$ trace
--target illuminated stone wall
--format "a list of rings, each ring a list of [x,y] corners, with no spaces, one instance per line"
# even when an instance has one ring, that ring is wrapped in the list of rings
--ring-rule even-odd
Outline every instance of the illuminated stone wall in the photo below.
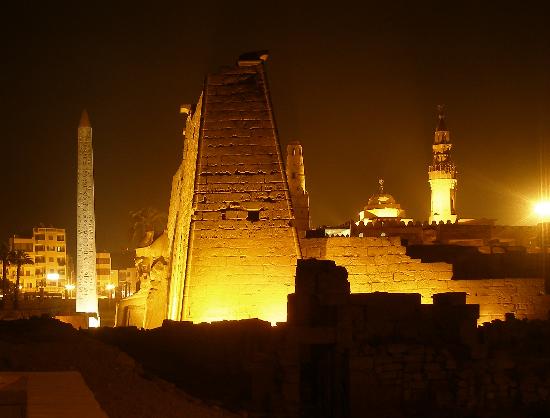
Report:
[[[432,295],[436,293],[453,292],[466,292],[468,304],[480,304],[480,323],[496,319],[504,319],[505,313],[512,312],[519,318],[547,318],[550,307],[550,296],[544,295],[544,279],[502,279],[452,280],[452,265],[445,263],[423,263],[406,255],[398,237],[363,238],[353,237],[335,237],[333,238],[310,238],[301,240],[302,257],[333,260],[339,265],[347,269],[352,293],[384,292],[403,293],[421,293],[422,303],[432,303]]]
[[[467,292],[467,299],[468,303],[480,304],[480,323],[491,321],[495,319],[503,319],[506,313],[514,313],[517,318],[524,319],[548,319],[550,308],[550,295],[545,295],[544,279],[492,279],[470,280],[453,280],[448,283],[448,292]]]
[[[295,230],[291,225],[293,215],[262,60],[249,60],[207,77],[203,99],[198,135],[190,135],[188,126],[186,137],[192,138],[186,149],[183,163],[174,179],[168,229],[171,252],[171,278],[168,317],[196,322],[257,317],[273,322],[286,320],[286,297],[292,292],[296,261],[299,256],[299,248]],[[196,154],[196,165],[192,162]]]
[[[435,293],[447,292],[447,283],[452,277],[452,265],[445,263],[423,263],[406,255],[398,237],[365,238],[347,237],[335,237],[333,238],[318,238],[301,240],[302,253],[304,258],[313,258],[334,260],[337,265],[345,267],[347,271],[352,293],[387,292],[400,292],[421,293],[423,303],[431,303],[431,296]]]
[[[171,273],[170,289],[168,297],[167,318],[173,320],[181,320],[183,293],[188,254],[191,219],[193,212],[193,197],[195,186],[195,178],[200,129],[200,125],[203,99],[201,94],[195,111],[188,115],[185,132],[185,137],[182,163],[173,177],[170,205],[167,225],[168,237],[168,245]]]

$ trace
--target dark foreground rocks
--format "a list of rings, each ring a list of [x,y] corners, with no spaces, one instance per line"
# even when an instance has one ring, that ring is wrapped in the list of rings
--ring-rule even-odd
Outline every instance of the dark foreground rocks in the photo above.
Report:
[[[55,371],[74,370],[79,371],[104,411],[112,418],[138,418],[161,417],[165,418],[188,417],[199,417],[212,418],[240,416],[213,405],[208,405],[188,395],[170,383],[147,374],[132,358],[115,347],[103,343],[84,332],[75,330],[71,326],[52,319],[44,318],[33,318],[26,320],[0,321],[0,371]]]

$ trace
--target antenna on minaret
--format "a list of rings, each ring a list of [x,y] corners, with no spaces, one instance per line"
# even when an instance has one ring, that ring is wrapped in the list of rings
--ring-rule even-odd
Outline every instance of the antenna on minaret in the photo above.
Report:
[[[379,194],[383,194],[384,188],[384,181],[383,179],[379,179]]]
[[[437,105],[438,115],[438,122],[437,126],[436,131],[447,131],[447,129],[445,121],[445,105],[441,104]]]

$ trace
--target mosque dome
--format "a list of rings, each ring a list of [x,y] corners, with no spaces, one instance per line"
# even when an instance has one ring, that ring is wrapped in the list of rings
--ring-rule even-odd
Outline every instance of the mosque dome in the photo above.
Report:
[[[386,205],[395,204],[396,202],[395,198],[390,194],[384,193],[376,193],[369,198],[368,202],[368,206],[375,206]]]
[[[400,204],[397,203],[395,198],[390,194],[384,192],[384,179],[379,179],[379,188],[378,193],[373,194],[369,199],[367,204],[362,212],[360,212],[360,221],[366,220],[383,219],[391,219],[400,220],[404,214],[404,210],[402,210]]]

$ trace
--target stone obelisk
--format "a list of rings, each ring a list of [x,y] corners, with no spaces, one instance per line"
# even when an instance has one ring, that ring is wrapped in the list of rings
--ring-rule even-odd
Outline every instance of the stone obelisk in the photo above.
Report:
[[[94,190],[93,166],[92,131],[87,112],[85,109],[82,113],[78,129],[77,213],[77,265],[76,288],[76,312],[95,314],[96,318],[90,317],[89,326],[99,326],[97,291],[96,286],[96,258],[95,235]]]

